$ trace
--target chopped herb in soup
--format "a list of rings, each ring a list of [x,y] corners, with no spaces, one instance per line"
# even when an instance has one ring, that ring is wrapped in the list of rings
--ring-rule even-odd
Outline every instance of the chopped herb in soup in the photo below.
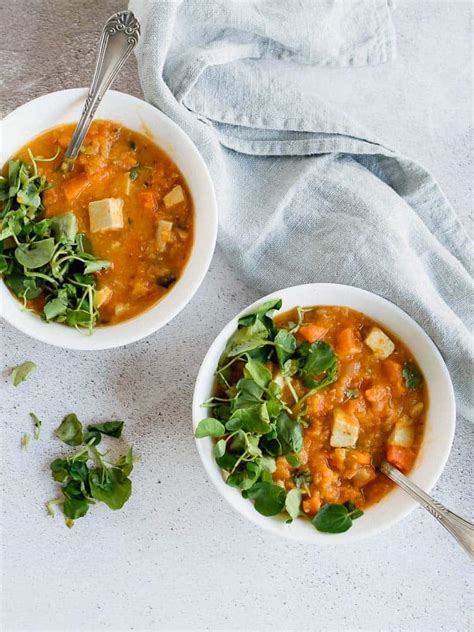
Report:
[[[64,173],[61,169],[64,153],[74,130],[73,123],[57,127],[36,138],[6,165],[0,178],[0,272],[11,292],[45,320],[91,330],[97,324],[114,324],[138,315],[161,299],[178,281],[187,263],[193,243],[193,206],[187,186],[176,165],[147,137],[110,121],[95,121],[90,128],[71,173]]]
[[[422,439],[428,395],[421,372],[407,347],[392,334],[363,314],[349,308],[328,306],[298,308],[275,317],[273,312],[281,308],[281,300],[274,300],[241,318],[237,329],[228,341],[216,371],[215,393],[204,405],[211,415],[199,423],[195,432],[198,438],[209,436],[215,438],[214,458],[225,473],[226,483],[241,490],[242,496],[253,500],[256,510],[267,516],[285,513],[289,522],[299,516],[307,516],[319,531],[333,533],[345,532],[368,506],[380,500],[393,486],[377,469],[384,458],[405,473],[412,468]]]

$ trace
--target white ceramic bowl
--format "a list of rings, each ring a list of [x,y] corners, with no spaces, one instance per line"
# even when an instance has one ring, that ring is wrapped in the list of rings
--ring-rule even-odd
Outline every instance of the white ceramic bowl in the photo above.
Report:
[[[193,402],[193,427],[208,415],[208,411],[200,406],[212,393],[214,382],[213,374],[226,342],[236,328],[239,318],[267,300],[280,297],[283,301],[282,312],[298,306],[327,305],[346,306],[364,313],[397,335],[411,350],[422,371],[429,389],[429,405],[423,442],[410,478],[424,490],[428,492],[435,484],[442,472],[450,451],[455,429],[455,406],[453,390],[449,374],[440,353],[427,335],[414,320],[394,304],[368,291],[348,286],[333,284],[309,284],[289,288],[278,291],[255,302],[230,321],[214,341],[203,362],[196,381]],[[255,510],[251,501],[243,498],[238,490],[226,485],[212,454],[213,441],[208,438],[196,439],[198,451],[208,475],[224,498],[246,518],[270,532],[298,541],[332,545],[361,539],[378,533],[399,521],[415,508],[417,504],[400,489],[394,489],[377,504],[368,508],[363,517],[355,521],[351,529],[344,533],[335,535],[319,533],[306,519],[299,519],[287,525],[281,519],[262,516]]]
[[[195,239],[191,256],[182,276],[173,288],[161,301],[144,313],[123,323],[96,329],[91,336],[81,334],[77,330],[55,323],[45,323],[37,316],[23,310],[19,302],[14,299],[4,283],[0,281],[0,314],[11,324],[26,334],[43,342],[70,349],[93,350],[115,347],[136,341],[160,329],[182,310],[198,289],[209,267],[214,250],[217,231],[217,211],[213,185],[207,168],[197,149],[187,135],[167,117],[152,105],[132,96],[114,91],[108,91],[97,110],[96,118],[113,120],[137,132],[150,133],[156,143],[171,157],[186,179],[194,202],[195,218]],[[45,95],[23,105],[11,113],[2,121],[0,129],[0,164],[2,165],[19,149],[41,133],[57,125],[74,122],[79,119],[87,93],[87,89],[71,89]]]

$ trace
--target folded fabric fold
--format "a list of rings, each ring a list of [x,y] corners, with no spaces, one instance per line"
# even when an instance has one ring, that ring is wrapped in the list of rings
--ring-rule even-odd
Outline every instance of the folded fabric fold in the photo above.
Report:
[[[383,63],[394,57],[395,39],[388,0],[236,2],[230,1],[173,2],[132,0],[130,7],[142,21],[142,40],[136,55],[145,97],[174,120],[190,135],[206,160],[214,180],[219,206],[219,244],[241,277],[264,292],[304,282],[336,282],[362,287],[391,299],[416,319],[439,347],[448,365],[455,385],[458,409],[465,417],[473,417],[472,371],[474,355],[471,333],[473,322],[473,246],[455,213],[431,175],[420,165],[388,148],[350,118],[281,77],[277,62],[325,65],[354,65]]]

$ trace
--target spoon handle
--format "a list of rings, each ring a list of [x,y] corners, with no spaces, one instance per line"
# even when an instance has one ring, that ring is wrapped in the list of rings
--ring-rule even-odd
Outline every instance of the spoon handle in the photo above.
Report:
[[[422,490],[396,468],[391,465],[387,462],[383,461],[380,467],[380,471],[393,481],[433,515],[451,534],[474,560],[474,525],[449,510]]]
[[[98,54],[94,74],[87,98],[80,118],[65,154],[64,159],[71,169],[83,140],[89,128],[96,110],[102,98],[138,42],[140,35],[140,23],[131,11],[121,11],[111,16],[107,21],[102,31],[98,49]]]

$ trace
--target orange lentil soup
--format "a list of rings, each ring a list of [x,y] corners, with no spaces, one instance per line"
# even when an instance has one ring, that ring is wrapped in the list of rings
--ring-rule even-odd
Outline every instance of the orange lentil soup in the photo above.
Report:
[[[273,480],[289,490],[295,486],[295,480],[303,491],[302,510],[309,516],[315,515],[324,504],[354,502],[357,507],[364,508],[380,500],[394,485],[375,469],[384,458],[404,472],[408,472],[412,467],[417,455],[422,437],[428,401],[427,387],[422,382],[411,388],[407,387],[407,371],[419,372],[408,348],[392,334],[363,314],[345,307],[324,306],[305,311],[304,321],[296,335],[298,342],[325,341],[333,347],[337,356],[337,381],[308,398],[303,449],[298,456],[303,465],[292,468],[284,456],[278,457]],[[289,322],[298,320],[296,312],[292,311],[277,316],[274,321],[278,327],[287,327]],[[292,381],[297,395],[302,397],[308,390],[299,379]],[[289,403],[292,396],[286,392],[285,396]],[[273,373],[278,369],[272,366]]]
[[[171,159],[146,136],[126,128],[112,121],[98,120],[93,123],[83,143],[72,173],[64,174],[60,169],[65,152],[75,128],[74,124],[62,125],[40,135],[19,152],[16,157],[26,161],[30,160],[28,149],[36,156],[52,156],[59,150],[56,159],[50,162],[38,161],[38,169],[52,187],[43,193],[44,216],[49,218],[72,210],[78,221],[78,228],[90,241],[95,257],[110,261],[110,267],[95,273],[99,300],[100,324],[115,324],[140,314],[162,298],[180,277],[187,263],[193,245],[193,207],[190,193],[182,175]],[[30,307],[42,310],[42,297],[30,302]]]

